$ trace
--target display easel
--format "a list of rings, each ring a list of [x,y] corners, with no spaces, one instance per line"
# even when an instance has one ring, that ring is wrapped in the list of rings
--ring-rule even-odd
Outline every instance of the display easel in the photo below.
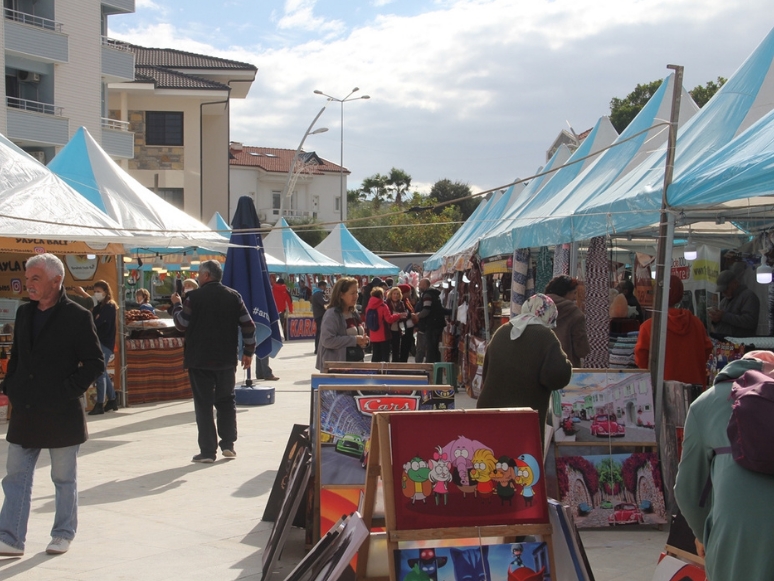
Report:
[[[400,525],[396,514],[394,462],[400,462],[393,445],[391,428],[399,417],[408,415],[404,412],[374,413],[371,440],[371,452],[368,462],[362,514],[364,522],[369,530],[380,525],[386,527],[389,577],[367,577],[370,543],[364,543],[358,554],[357,579],[373,581],[396,581],[396,566],[395,555],[401,541],[443,541],[453,539],[479,539],[497,537],[504,537],[506,542],[516,542],[516,537],[530,535],[540,536],[547,546],[549,563],[552,579],[556,578],[552,538],[552,527],[548,519],[548,508],[544,485],[535,507],[546,517],[539,522],[522,522],[517,518],[504,518],[502,523],[467,526],[456,526],[440,527],[434,526],[409,528]],[[483,422],[506,421],[515,426],[527,424],[534,432],[529,450],[537,452],[537,457],[542,458],[537,413],[523,408],[496,410],[449,410],[443,412],[444,419],[448,421],[450,426],[460,426],[462,419],[474,416]],[[382,478],[384,498],[384,522],[375,522],[374,511],[379,476]],[[438,411],[410,412],[414,419],[439,415]],[[433,519],[426,519],[421,524],[433,525]]]
[[[335,373],[339,370],[346,370],[350,369],[363,370],[368,370],[374,373],[386,373],[400,371],[417,371],[426,373],[429,378],[433,376],[434,367],[432,363],[424,364],[424,363],[380,362],[375,363],[367,362],[344,362],[326,361],[324,364],[323,373]]]

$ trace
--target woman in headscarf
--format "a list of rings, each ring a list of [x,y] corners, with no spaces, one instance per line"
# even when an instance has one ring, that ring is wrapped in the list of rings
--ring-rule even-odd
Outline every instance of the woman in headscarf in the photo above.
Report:
[[[577,279],[565,275],[561,275],[552,279],[545,288],[545,294],[552,299],[558,311],[558,315],[555,332],[567,357],[575,367],[581,367],[581,359],[589,354],[590,350],[586,329],[585,315],[575,303],[577,292],[578,283]]]
[[[522,305],[522,312],[496,331],[487,347],[484,362],[481,393],[476,408],[529,407],[539,412],[542,442],[551,392],[565,387],[570,381],[572,373],[572,365],[563,351],[560,343],[553,331],[558,315],[556,306],[550,298],[542,294],[535,294]]]

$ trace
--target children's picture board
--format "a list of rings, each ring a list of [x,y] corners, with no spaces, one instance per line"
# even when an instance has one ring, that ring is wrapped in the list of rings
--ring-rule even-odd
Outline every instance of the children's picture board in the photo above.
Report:
[[[548,523],[547,500],[543,475],[542,450],[537,411],[520,410],[496,410],[396,413],[390,415],[390,441],[396,530],[474,527],[492,525],[516,525]]]
[[[545,542],[523,542],[517,543],[490,545],[424,547],[420,548],[398,550],[394,552],[396,577],[399,581],[549,581],[553,579],[550,571],[548,549]]]
[[[576,526],[580,529],[613,526],[624,526],[640,524],[666,524],[667,518],[662,490],[662,477],[657,453],[642,453],[610,454],[580,456],[560,456],[555,459],[560,501],[571,508]]]
[[[625,443],[655,443],[655,417],[650,373],[640,370],[589,370],[575,369],[569,385],[553,394],[553,417],[554,439],[556,443],[585,442],[592,444]]]

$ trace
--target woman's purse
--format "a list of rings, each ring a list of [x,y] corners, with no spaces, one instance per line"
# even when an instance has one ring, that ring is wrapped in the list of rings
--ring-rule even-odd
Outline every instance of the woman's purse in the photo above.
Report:
[[[356,345],[356,346],[346,348],[346,362],[363,362],[365,353],[362,347]]]

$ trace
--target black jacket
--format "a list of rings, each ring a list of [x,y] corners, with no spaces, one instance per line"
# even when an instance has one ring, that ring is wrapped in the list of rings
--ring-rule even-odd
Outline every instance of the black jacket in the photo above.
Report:
[[[444,328],[446,323],[445,316],[450,315],[452,310],[444,308],[440,300],[440,290],[431,287],[424,292],[419,302],[416,309],[419,319],[417,327],[420,332],[427,332],[428,329],[440,329]]]
[[[33,318],[39,302],[34,301],[21,305],[17,310],[12,351],[2,389],[13,405],[7,436],[9,442],[29,448],[54,448],[72,446],[85,442],[88,437],[85,414],[79,398],[105,370],[104,359],[91,313],[70,300],[63,292],[33,346]]]
[[[100,343],[112,351],[115,351],[116,333],[116,321],[117,309],[114,304],[106,303],[99,303],[91,310],[93,315],[98,336]]]

